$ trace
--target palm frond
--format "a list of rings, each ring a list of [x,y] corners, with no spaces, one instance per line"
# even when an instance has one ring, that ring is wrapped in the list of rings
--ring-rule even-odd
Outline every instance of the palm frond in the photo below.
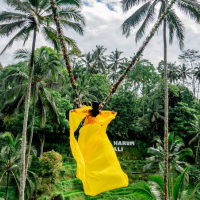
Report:
[[[148,27],[150,22],[152,22],[155,18],[155,8],[156,4],[160,1],[157,0],[155,1],[154,1],[148,9],[148,13],[147,14],[144,21],[139,29],[136,34],[135,41],[137,42],[142,38],[145,33],[146,28]]]
[[[27,30],[27,28],[29,27],[23,27],[9,42],[5,47],[0,54],[1,56],[5,51],[5,50],[9,48],[11,45],[12,47],[13,42],[17,40],[25,38],[25,37],[27,33],[28,28]]]
[[[31,56],[31,52],[27,49],[20,49],[14,52],[14,59],[20,59],[29,60]]]
[[[83,27],[78,23],[71,22],[67,20],[60,20],[60,21],[66,29],[71,28],[76,32],[81,35],[83,35]]]
[[[177,178],[175,183],[173,187],[173,199],[179,199],[180,191],[179,191],[181,187],[179,187],[183,184],[185,172],[186,174],[189,169],[189,166],[187,167],[186,168],[181,175],[180,174],[178,178]]]
[[[77,45],[75,40],[74,40],[70,38],[65,36],[65,40],[69,47],[71,47],[71,50],[74,54],[79,55],[81,54],[81,51]]]
[[[81,0],[67,0],[69,1],[62,0],[58,0],[57,3],[59,5],[68,5],[75,6],[79,8],[81,5]]]
[[[151,6],[151,2],[149,1],[142,6],[127,19],[123,22],[122,26],[122,30],[123,34],[127,37],[129,36],[132,29],[133,28],[141,22],[146,16],[148,12],[149,7]]]
[[[60,47],[59,46],[59,40],[57,34],[57,32],[52,28],[50,27],[46,28],[48,27],[43,27],[42,29],[42,33],[46,40],[50,42],[54,47],[55,50],[59,51]]]
[[[180,11],[184,12],[184,13],[189,15],[191,18],[197,22],[199,22],[200,18],[200,12],[199,14],[200,7],[200,3],[196,0],[191,1],[189,0],[180,0],[177,2],[179,9],[180,7]]]
[[[26,23],[26,20],[22,20],[20,21],[14,22],[6,24],[1,24],[0,27],[0,35],[3,36],[8,36],[14,32],[16,30],[23,27]]]
[[[56,106],[54,100],[52,96],[47,90],[46,88],[43,88],[43,91],[45,95],[45,97],[47,100],[49,105],[48,107],[51,112],[52,116],[53,117],[55,122],[59,124],[60,123],[58,114]]]
[[[151,191],[154,195],[156,199],[157,200],[162,200],[163,198],[163,194],[164,184],[163,177],[162,177],[158,175],[154,175],[150,176],[148,183],[149,187],[150,185]]]
[[[27,15],[19,13],[13,12],[4,11],[0,13],[0,22],[5,22],[3,23],[8,22],[15,21],[19,21],[23,20],[27,18]]]
[[[167,22],[169,30],[169,43],[172,44],[174,35],[174,32],[176,32],[176,36],[179,42],[179,45],[180,49],[183,49],[184,45],[183,40],[184,42],[184,26],[180,19],[179,18],[173,10],[171,10],[171,11],[167,17]]]
[[[137,194],[143,195],[144,196],[143,199],[145,196],[145,199],[155,199],[155,197],[151,190],[151,189],[147,183],[145,182],[138,182],[138,183],[133,185],[132,187],[133,191]]]
[[[122,0],[121,2],[123,11],[125,12],[132,8],[133,6],[137,5],[142,2],[143,3],[144,1],[144,3],[149,0]]]

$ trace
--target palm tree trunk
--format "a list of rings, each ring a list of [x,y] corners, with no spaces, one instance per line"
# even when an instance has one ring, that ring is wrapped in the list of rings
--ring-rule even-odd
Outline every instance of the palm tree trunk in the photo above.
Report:
[[[25,165],[26,143],[26,139],[27,127],[28,119],[29,107],[31,91],[31,87],[32,79],[34,68],[34,53],[35,49],[36,37],[37,28],[35,25],[34,30],[32,48],[32,52],[30,65],[29,78],[27,91],[25,103],[25,107],[24,118],[22,136],[21,153],[21,170],[20,183],[19,200],[24,200],[24,194],[26,178],[25,175]]]
[[[9,199],[8,198],[8,194],[9,182],[9,177],[10,173],[8,171],[7,173],[7,182],[6,191],[6,195],[5,200]]]
[[[196,153],[196,159],[195,163],[198,164],[197,162],[198,160],[198,156],[199,146],[200,140],[199,138],[198,143]]]
[[[168,200],[168,76],[167,55],[167,44],[166,27],[166,18],[164,21],[163,31],[164,49],[164,82],[165,88],[164,97],[165,101],[164,110],[165,114],[164,123],[164,199],[167,200]],[[164,1],[164,5],[165,7],[165,3]]]
[[[199,103],[199,97],[200,85],[200,81],[199,79],[198,87],[197,100]]]
[[[34,125],[35,113],[35,109],[36,105],[35,98],[36,93],[34,92],[33,107],[32,122],[30,135],[29,140],[29,142],[27,155],[26,164],[25,173],[25,177],[26,179],[29,164],[30,154],[32,142],[34,129]]]
[[[41,142],[40,147],[40,157],[43,156],[43,152],[45,141],[45,134],[43,133],[41,133],[39,134],[40,144]]]

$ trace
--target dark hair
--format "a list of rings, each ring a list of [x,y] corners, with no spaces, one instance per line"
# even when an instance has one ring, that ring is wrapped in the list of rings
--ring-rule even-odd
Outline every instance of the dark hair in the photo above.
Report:
[[[95,117],[100,113],[99,110],[99,103],[97,102],[92,102],[92,107],[91,114],[94,118]]]

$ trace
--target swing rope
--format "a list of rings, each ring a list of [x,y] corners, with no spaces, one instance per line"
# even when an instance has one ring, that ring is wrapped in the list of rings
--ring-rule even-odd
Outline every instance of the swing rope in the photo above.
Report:
[[[101,111],[109,99],[116,91],[121,82],[122,82],[127,75],[127,74],[130,70],[138,61],[140,57],[147,45],[155,34],[162,22],[167,16],[169,14],[172,7],[176,1],[177,0],[172,0],[170,4],[167,6],[165,10],[151,30],[149,35],[148,35],[136,54],[133,58],[131,62],[128,66],[125,72],[120,77],[118,81],[113,85],[111,90],[110,90],[109,94],[105,99],[100,105],[100,109]],[[80,102],[80,107],[82,106],[76,89],[77,89],[77,84],[76,86],[73,74],[71,70],[71,66],[69,56],[67,55],[67,51],[65,42],[62,29],[59,20],[59,14],[57,10],[57,6],[55,4],[54,0],[50,0],[54,17],[55,23],[56,21],[57,30],[61,45],[66,65],[67,70],[70,78],[70,82],[75,93],[76,97],[76,108],[78,108]]]
[[[172,0],[171,2],[166,8],[164,12],[160,17],[150,32],[150,33],[147,37],[145,41],[144,41],[142,45],[139,49],[135,56],[133,58],[131,62],[124,73],[125,74],[122,74],[117,82],[113,85],[111,90],[110,90],[109,94],[105,99],[100,105],[100,110],[103,109],[103,108],[109,99],[116,91],[121,82],[122,82],[127,75],[127,74],[130,70],[138,61],[145,48],[154,35],[155,33],[158,29],[162,22],[167,16],[169,14],[172,7],[176,1],[177,0]]]
[[[74,76],[72,72],[70,61],[70,59],[67,53],[67,49],[65,40],[63,34],[62,28],[60,24],[59,18],[59,14],[58,12],[56,2],[55,4],[54,0],[50,0],[51,5],[53,13],[53,16],[56,24],[58,36],[60,41],[61,46],[67,70],[70,80],[70,82],[75,94],[76,106],[76,108],[81,107],[82,105],[80,100],[79,97],[77,90],[77,86],[75,82]]]

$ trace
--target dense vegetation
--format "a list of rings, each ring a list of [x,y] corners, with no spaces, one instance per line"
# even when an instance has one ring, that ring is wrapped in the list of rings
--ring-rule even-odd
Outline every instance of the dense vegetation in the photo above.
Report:
[[[8,5],[12,8],[12,12],[4,11],[0,13],[0,36],[7,36],[16,33],[1,53],[5,51],[17,40],[22,40],[26,43],[33,32],[32,49],[19,49],[15,54],[16,64],[5,66],[0,65],[0,200],[25,199],[36,199],[40,200],[51,199],[66,199],[70,200],[87,199],[152,199],[195,200],[200,198],[200,104],[199,100],[200,84],[200,56],[199,51],[189,49],[184,51],[177,58],[177,62],[167,64],[167,54],[166,31],[169,27],[169,43],[173,42],[174,33],[176,33],[180,48],[183,48],[184,36],[184,26],[173,9],[163,23],[164,59],[159,62],[158,66],[154,66],[149,60],[141,57],[134,68],[120,85],[116,93],[109,100],[104,109],[116,111],[118,113],[116,118],[108,127],[107,134],[111,142],[118,141],[134,141],[134,146],[124,147],[124,152],[116,152],[122,167],[129,177],[130,186],[106,192],[94,197],[85,196],[81,182],[76,177],[76,164],[71,154],[69,143],[69,111],[75,107],[75,95],[70,83],[76,80],[78,94],[82,103],[89,106],[93,100],[102,102],[108,94],[112,86],[124,72],[130,63],[129,58],[123,57],[123,52],[116,49],[107,55],[106,47],[99,45],[92,51],[82,55],[74,40],[65,36],[61,40],[63,52],[68,59],[63,60],[59,38],[63,32],[57,33],[55,27],[58,16],[52,18],[52,11],[48,0],[32,0],[16,1],[8,0]],[[161,2],[158,17],[160,17],[169,2],[157,0],[151,2],[122,0],[123,11],[127,11],[138,3],[145,3],[123,23],[123,34],[129,36],[133,27],[143,22],[136,35],[136,42],[143,36],[148,25],[155,17],[154,9],[157,3]],[[76,0],[63,1],[58,0],[56,8],[59,14],[59,22],[61,26],[72,29],[82,35],[85,20],[80,11],[80,2]],[[178,1],[179,8],[199,23],[200,17],[200,5],[196,0],[192,2],[184,0]],[[52,44],[54,49],[44,46],[35,50],[35,45],[38,33],[42,33],[46,40]],[[71,61],[73,75],[68,76],[65,66]]]
[[[68,77],[62,61],[54,50],[48,47],[42,47],[35,52],[35,68],[33,77],[28,132],[28,139],[32,130],[33,138],[34,154],[30,154],[33,161],[29,163],[29,170],[32,184],[25,187],[27,196],[44,198],[59,195],[69,196],[78,195],[85,197],[83,192],[79,181],[74,178],[75,173],[74,162],[70,153],[68,111],[74,107],[74,94],[68,81]],[[136,69],[131,72],[104,109],[113,110],[119,113],[116,118],[111,124],[106,132],[111,140],[135,141],[135,147],[124,147],[124,152],[117,152],[124,170],[128,173],[131,185],[127,189],[123,189],[122,196],[134,193],[141,193],[134,183],[140,180],[146,180],[159,181],[160,176],[151,178],[151,174],[162,173],[164,152],[163,151],[163,100],[164,87],[162,79],[163,73],[163,61],[156,67],[149,61],[142,58],[138,63]],[[199,141],[200,117],[198,96],[199,86],[199,79],[198,75],[199,67],[199,51],[187,50],[180,56],[182,64],[178,66],[174,63],[168,63],[169,69],[169,128],[169,146],[170,174],[174,177],[187,174],[186,179],[189,183],[184,186],[184,191],[197,187],[200,179],[199,166]],[[26,51],[16,52],[16,57],[23,60],[13,65],[6,66],[0,70],[1,82],[1,121],[0,125],[2,134],[1,154],[4,159],[0,161],[2,168],[1,191],[2,198],[7,193],[15,195],[19,178],[19,164],[20,146],[24,109],[24,96],[27,90],[28,56]],[[82,56],[72,55],[73,71],[78,84],[78,90],[82,103],[89,104],[95,100],[102,101],[108,93],[112,84],[120,75],[128,63],[128,59],[123,57],[123,53],[117,50],[113,51],[110,55],[106,55],[106,48],[97,45],[94,51]],[[185,58],[189,53],[197,58],[192,61]],[[193,79],[197,97],[191,92]],[[113,196],[112,192],[100,195],[99,198],[109,195]],[[151,186],[139,181],[144,187],[148,188]],[[54,156],[50,156],[50,150],[54,150]],[[75,182],[80,186],[69,186]],[[34,113],[34,127],[31,126]],[[120,188],[115,195],[121,195]],[[11,172],[4,173],[9,167]],[[11,175],[16,176],[14,182]],[[49,160],[54,159],[55,164]],[[191,65],[195,65],[192,71]],[[63,184],[62,189],[58,188]]]

